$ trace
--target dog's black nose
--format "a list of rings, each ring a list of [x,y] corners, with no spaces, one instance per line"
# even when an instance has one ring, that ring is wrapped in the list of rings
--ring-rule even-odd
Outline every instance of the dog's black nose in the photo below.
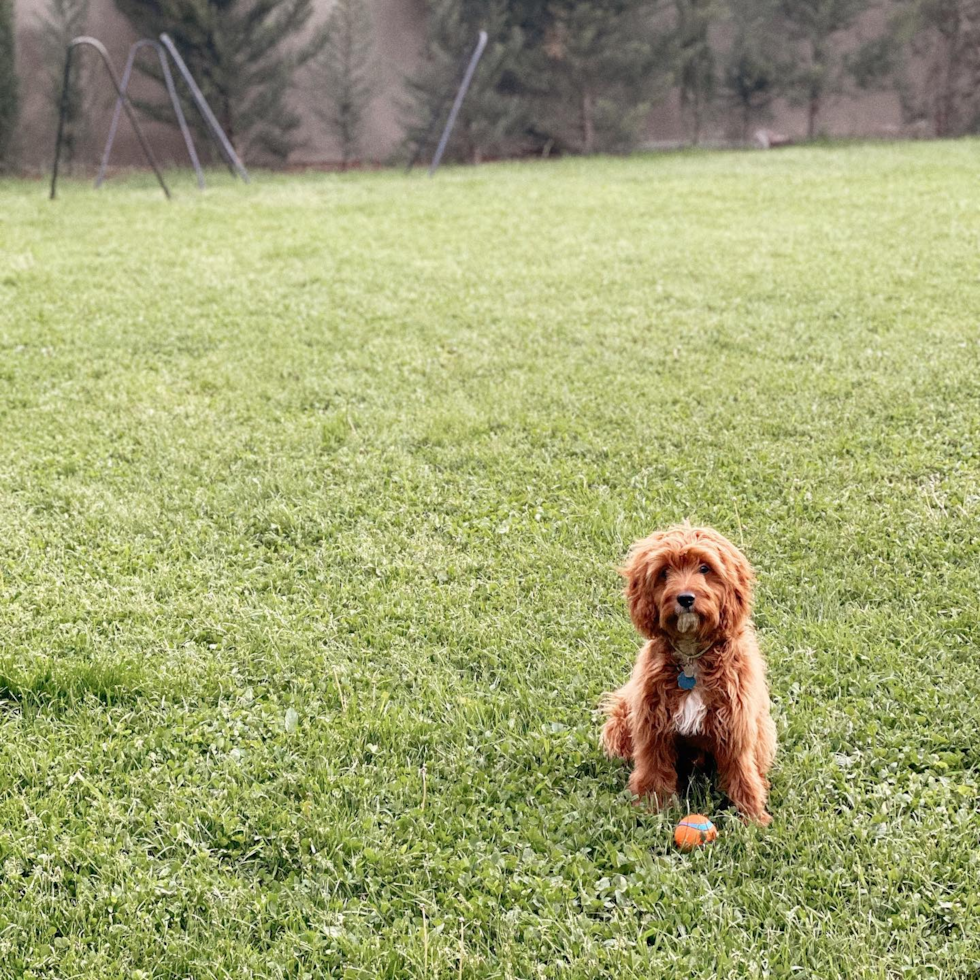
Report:
[[[695,594],[688,592],[686,593],[682,593],[677,596],[677,601],[684,609],[690,609],[693,605],[695,601]]]

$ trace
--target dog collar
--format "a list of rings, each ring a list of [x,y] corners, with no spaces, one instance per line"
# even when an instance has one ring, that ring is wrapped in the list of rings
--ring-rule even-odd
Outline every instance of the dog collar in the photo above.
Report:
[[[709,642],[700,648],[692,648],[689,644],[686,648],[682,648],[670,641],[669,645],[676,661],[681,664],[685,664],[696,661],[713,647],[715,643]]]
[[[698,659],[712,647],[714,643],[709,643],[693,653],[679,649],[675,644],[670,645],[679,670],[678,679],[678,685],[682,690],[689,691],[693,690],[697,684],[696,669]]]

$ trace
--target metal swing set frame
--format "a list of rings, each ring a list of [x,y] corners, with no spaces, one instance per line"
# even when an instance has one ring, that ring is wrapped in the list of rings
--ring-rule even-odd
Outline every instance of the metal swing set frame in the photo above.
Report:
[[[55,200],[61,152],[69,104],[70,73],[75,49],[84,46],[94,48],[99,55],[117,95],[109,131],[95,182],[97,190],[104,182],[121,115],[124,111],[132,126],[144,155],[168,200],[171,194],[137,118],[134,107],[127,93],[137,55],[145,48],[152,48],[157,54],[164,83],[200,189],[205,189],[204,176],[193,139],[177,93],[169,62],[173,63],[184,80],[193,102],[205,124],[205,128],[233,175],[248,183],[249,175],[169,35],[164,31],[157,40],[150,38],[140,39],[131,44],[121,82],[117,76],[106,48],[97,38],[79,35],[68,43],[66,54],[50,194],[50,199]],[[428,172],[429,177],[434,176],[440,164],[458,115],[488,41],[487,32],[480,29],[476,46],[468,62],[450,109]],[[406,170],[411,171],[438,123],[441,111],[435,110],[426,137],[419,141]]]
[[[125,112],[134,130],[145,158],[153,170],[164,194],[170,200],[171,194],[142,129],[127,91],[137,55],[144,48],[153,48],[157,53],[166,89],[189,156],[195,172],[199,189],[204,189],[205,182],[195,145],[178,96],[169,64],[171,60],[185,82],[192,100],[205,124],[205,128],[233,175],[248,183],[249,175],[169,35],[162,33],[158,41],[151,38],[138,39],[130,48],[122,79],[117,76],[105,46],[96,38],[85,36],[75,37],[67,46],[59,115],[50,197],[55,200],[60,158],[69,103],[70,72],[76,47],[93,47],[99,55],[117,95],[110,128],[94,187],[99,188],[104,181],[121,114]]]

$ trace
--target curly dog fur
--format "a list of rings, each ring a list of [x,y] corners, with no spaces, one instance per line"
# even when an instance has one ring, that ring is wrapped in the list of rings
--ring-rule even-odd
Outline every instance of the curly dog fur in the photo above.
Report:
[[[750,619],[754,576],[748,561],[734,545],[713,529],[680,525],[658,532],[633,544],[622,572],[626,582],[625,592],[633,624],[647,640],[639,653],[629,682],[605,699],[604,709],[608,717],[601,734],[606,754],[634,762],[628,786],[637,798],[648,796],[663,806],[678,793],[678,771],[714,758],[722,790],[745,818],[765,826],[772,820],[765,810],[769,785],[767,778],[776,750],[775,726],[770,716],[765,667]],[[695,682],[691,691],[678,686],[682,672]]]

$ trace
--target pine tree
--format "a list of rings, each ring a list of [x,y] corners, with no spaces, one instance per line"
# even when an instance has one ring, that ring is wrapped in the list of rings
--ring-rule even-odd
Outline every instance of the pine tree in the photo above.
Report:
[[[489,40],[456,122],[445,158],[478,162],[487,155],[502,152],[510,147],[522,128],[524,106],[516,92],[508,91],[507,82],[523,46],[523,35],[508,19],[504,0],[429,0],[426,42],[420,69],[408,82],[408,96],[405,107],[406,123],[406,147],[412,159],[434,150],[481,29],[487,31]]]
[[[561,147],[584,153],[628,150],[637,144],[655,94],[654,67],[663,61],[663,33],[656,30],[656,16],[660,9],[659,0],[555,0],[549,8],[550,21],[542,47],[537,87],[541,95],[535,117],[539,127],[550,133]]]
[[[172,38],[240,156],[284,160],[297,145],[297,131],[302,120],[290,101],[297,73],[323,48],[323,30],[314,30],[308,41],[300,40],[308,32],[315,8],[311,0],[115,0],[117,6],[141,36],[156,36],[165,30]],[[173,123],[173,114],[167,104],[149,108],[160,120]],[[146,73],[159,79],[159,69],[148,60],[139,63]]]
[[[936,136],[949,136],[977,130],[980,125],[980,98],[977,94],[977,82],[980,78],[980,0],[901,0],[890,36],[893,46],[889,53],[894,63],[897,50],[907,52],[901,72],[896,71],[906,117],[912,119],[929,119]]]
[[[75,37],[84,34],[88,16],[89,0],[47,0],[45,10],[38,15],[36,27],[43,69],[43,91],[53,126],[61,111],[65,59],[69,42]],[[62,140],[62,160],[67,173],[72,173],[77,154],[87,134],[86,96],[90,74],[92,52],[77,50],[73,54],[65,101],[65,123]]]
[[[13,13],[13,0],[0,0],[0,171],[12,168],[14,163],[15,143],[16,130],[19,116],[19,98],[17,77],[15,71],[15,47]]]
[[[714,0],[675,0],[676,22],[675,44],[676,78],[682,111],[688,118],[692,141],[696,146],[700,141],[703,125],[712,107],[717,92],[717,64],[709,33],[718,12]]]
[[[374,95],[371,18],[363,0],[336,0],[326,25],[324,49],[312,63],[312,74],[319,98],[316,113],[339,142],[344,170],[359,156],[366,111]]]
[[[723,89],[726,103],[737,116],[738,131],[741,142],[747,142],[752,122],[767,115],[774,100],[779,93],[786,66],[779,60],[775,0],[730,0],[729,16],[731,21],[732,41],[726,53],[723,68]]]
[[[781,12],[790,40],[795,43],[800,60],[798,66],[787,78],[787,90],[792,98],[806,107],[808,139],[815,136],[820,112],[828,98],[844,91],[848,78],[848,60],[842,51],[841,38],[869,8],[871,0],[781,0]]]

